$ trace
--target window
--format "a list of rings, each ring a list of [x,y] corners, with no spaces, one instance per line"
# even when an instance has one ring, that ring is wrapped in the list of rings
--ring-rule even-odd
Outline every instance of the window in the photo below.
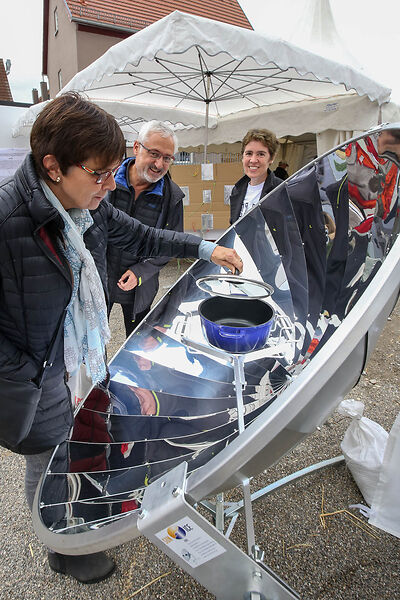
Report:
[[[58,15],[57,6],[56,6],[53,13],[54,17],[54,35],[57,35],[58,31]]]
[[[61,68],[58,72],[58,82],[59,90],[61,90],[63,86],[62,83],[62,77]]]
[[[177,157],[175,161],[175,165],[177,163],[181,164],[184,163],[189,164],[193,162],[193,158],[192,153],[181,151],[182,152],[178,152]]]

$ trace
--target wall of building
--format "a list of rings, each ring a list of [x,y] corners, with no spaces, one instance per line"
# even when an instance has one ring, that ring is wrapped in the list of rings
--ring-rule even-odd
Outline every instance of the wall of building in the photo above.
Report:
[[[48,44],[48,73],[50,97],[54,98],[59,90],[59,85],[58,74],[61,69],[62,87],[78,72],[77,39],[76,24],[70,21],[65,4],[62,0],[50,0],[49,5],[49,21]],[[58,18],[58,32],[55,34],[54,19],[54,11],[57,6]]]
[[[77,45],[77,72],[85,68],[86,67],[102,55],[107,50],[112,46],[121,41],[121,37],[115,37],[102,34],[100,28],[99,33],[93,33],[85,31],[82,31],[78,29],[76,33]]]

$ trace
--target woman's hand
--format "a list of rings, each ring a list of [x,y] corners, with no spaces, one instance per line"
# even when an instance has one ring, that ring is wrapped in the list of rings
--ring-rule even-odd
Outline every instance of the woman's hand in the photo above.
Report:
[[[228,248],[221,246],[217,246],[213,252],[211,256],[211,261],[218,265],[225,267],[227,267],[234,275],[236,270],[241,273],[243,269],[243,264],[241,259],[237,253],[234,249]]]

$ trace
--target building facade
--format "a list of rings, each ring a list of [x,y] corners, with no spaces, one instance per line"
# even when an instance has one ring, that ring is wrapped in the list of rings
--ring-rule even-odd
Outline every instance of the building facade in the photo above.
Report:
[[[150,3],[146,0],[44,0],[43,53],[42,73],[48,77],[50,98],[54,98],[75,74],[90,64],[113,45],[171,13],[177,10],[251,29],[253,29],[237,0],[154,0]]]

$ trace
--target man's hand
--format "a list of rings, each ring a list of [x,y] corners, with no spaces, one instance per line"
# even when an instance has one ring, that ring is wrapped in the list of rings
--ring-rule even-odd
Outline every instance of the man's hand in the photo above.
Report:
[[[138,281],[136,276],[135,275],[131,270],[127,270],[121,277],[117,284],[120,289],[125,291],[129,291],[133,289],[138,285]]]
[[[146,389],[139,388],[131,386],[128,386],[134,393],[138,399],[140,404],[141,410],[141,415],[155,415],[157,411],[156,403],[153,395],[151,391]]]
[[[213,252],[211,256],[211,261],[218,265],[226,267],[234,274],[236,269],[241,273],[243,269],[243,265],[242,261],[237,253],[234,249],[228,248],[221,246],[217,246]]]

